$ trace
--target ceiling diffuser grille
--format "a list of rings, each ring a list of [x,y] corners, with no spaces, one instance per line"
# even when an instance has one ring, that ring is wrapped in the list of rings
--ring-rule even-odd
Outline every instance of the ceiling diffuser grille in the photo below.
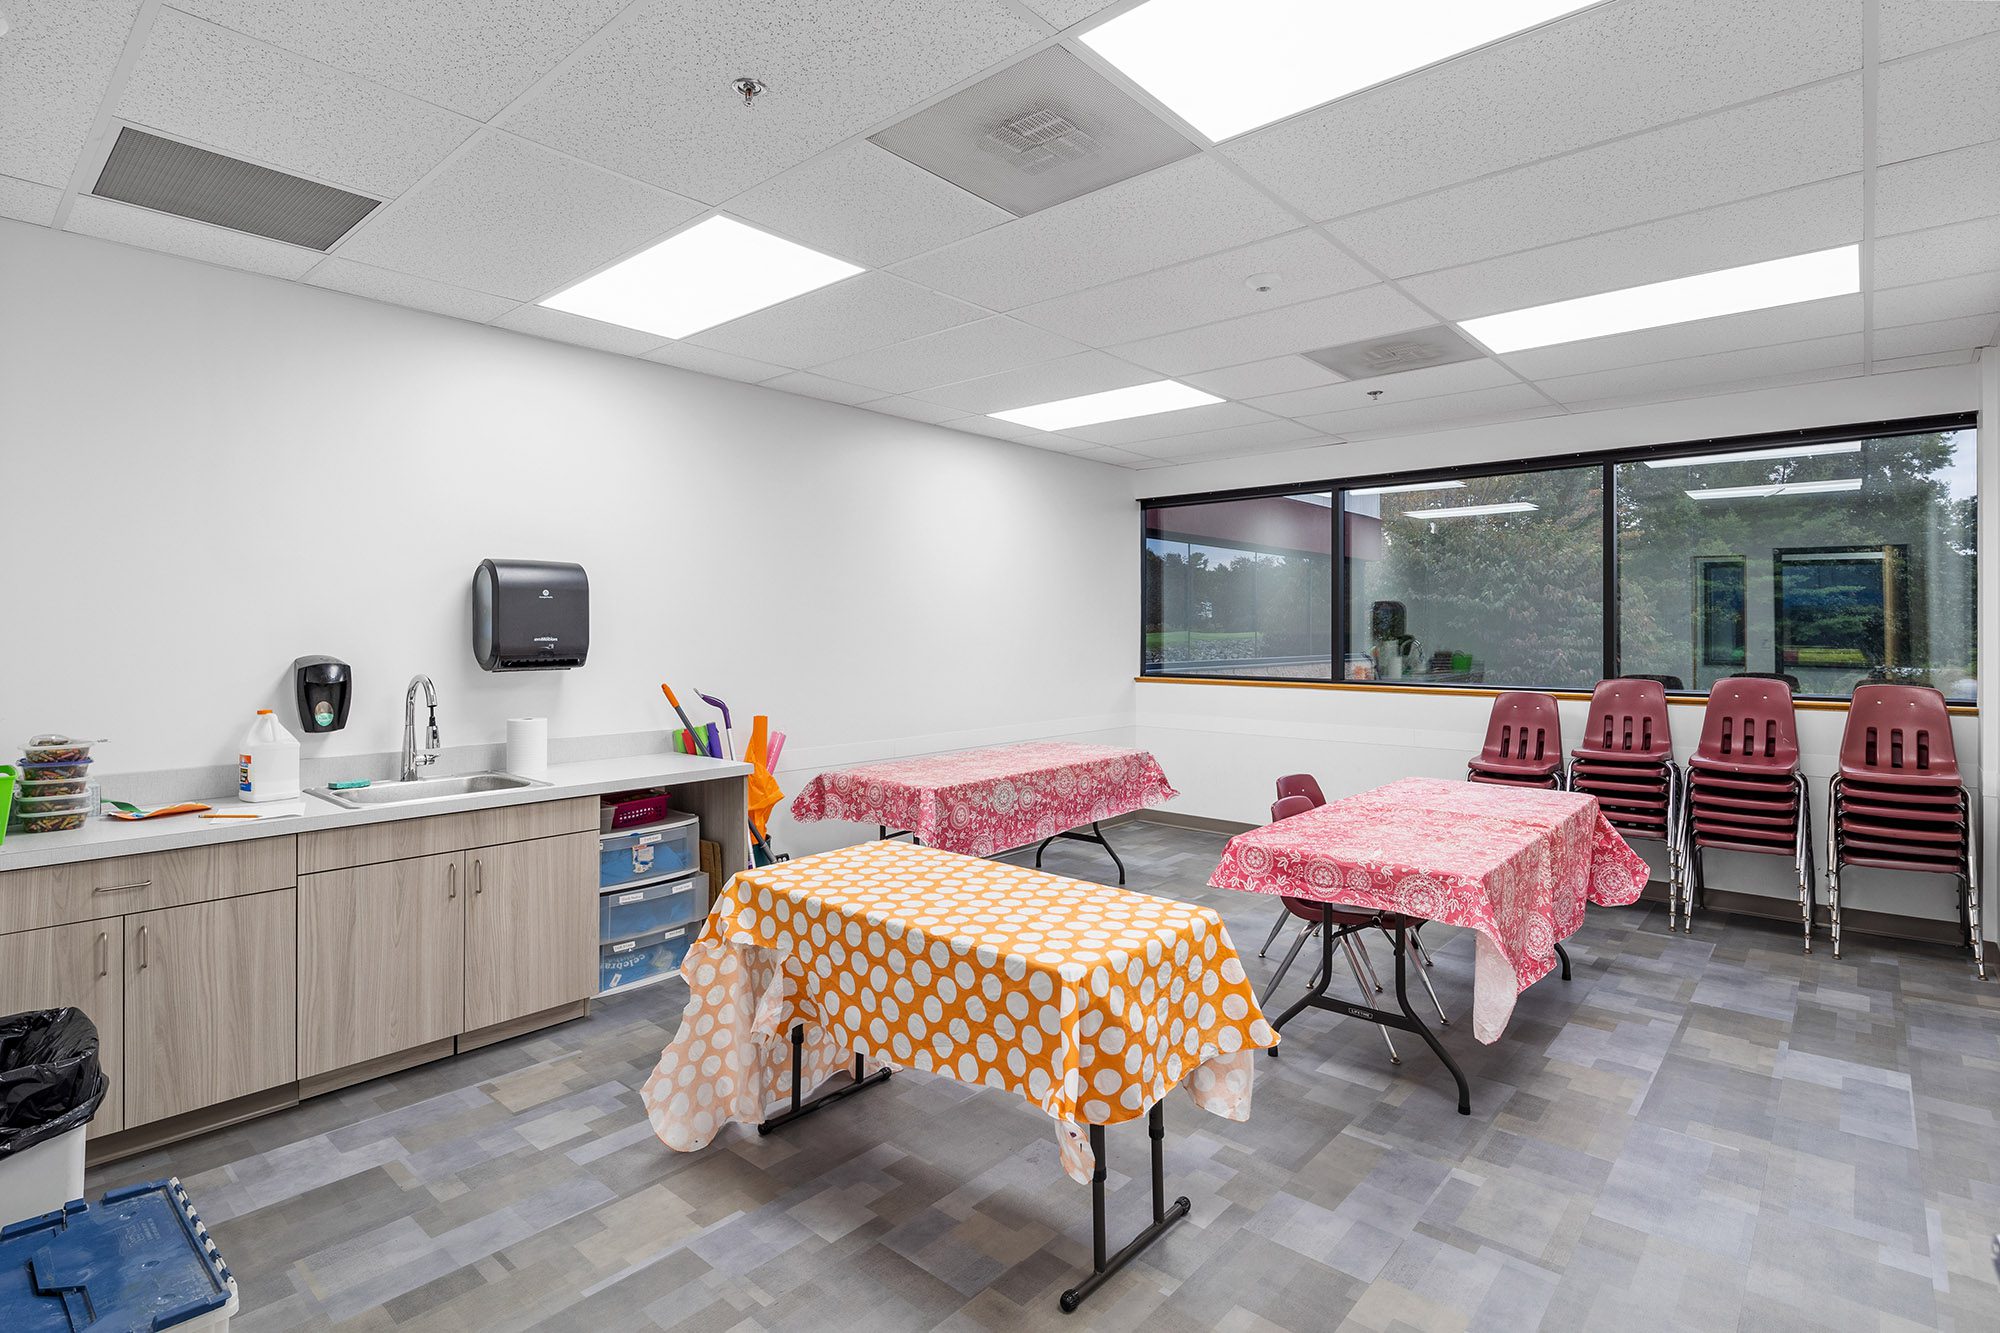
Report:
[[[1064,49],[1052,46],[872,136],[873,143],[1021,217],[1103,188],[1192,154],[1195,146]]]
[[[1349,379],[1364,379],[1481,358],[1484,354],[1456,332],[1442,325],[1302,353],[1308,358]]]
[[[377,207],[380,201],[123,126],[92,191],[94,195],[324,252]]]

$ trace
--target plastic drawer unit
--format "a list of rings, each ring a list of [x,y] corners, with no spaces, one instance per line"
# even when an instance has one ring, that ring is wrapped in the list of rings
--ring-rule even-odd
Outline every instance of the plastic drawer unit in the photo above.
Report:
[[[600,949],[600,994],[608,994],[657,981],[676,974],[699,931],[699,925],[690,924],[636,938],[603,944]]]
[[[685,815],[646,827],[600,836],[600,888],[611,888],[646,880],[668,877],[699,868],[699,819],[692,815]]]
[[[707,913],[708,877],[700,872],[680,877],[626,888],[603,891],[600,896],[600,941],[606,943],[632,939],[700,921]]]

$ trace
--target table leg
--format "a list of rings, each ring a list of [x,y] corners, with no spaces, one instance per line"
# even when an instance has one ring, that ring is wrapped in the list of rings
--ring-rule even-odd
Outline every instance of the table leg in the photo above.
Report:
[[[1090,1143],[1095,1159],[1092,1182],[1093,1232],[1093,1271],[1061,1295],[1058,1306],[1066,1313],[1072,1313],[1104,1282],[1191,1212],[1191,1201],[1183,1195],[1168,1206],[1165,1197],[1163,1155],[1164,1125],[1163,1102],[1154,1104],[1149,1113],[1148,1128],[1151,1144],[1152,1222],[1115,1254],[1107,1254],[1105,1188],[1108,1172],[1104,1126],[1095,1124],[1088,1125]]]
[[[1126,868],[1115,850],[1102,833],[1099,821],[1092,821],[1090,834],[1072,830],[1060,832],[1044,840],[1036,848],[1034,866],[1041,869],[1043,854],[1048,846],[1057,840],[1072,840],[1093,843],[1104,847],[1118,869],[1118,884],[1123,885],[1126,881]]]
[[[865,1074],[863,1057],[857,1052],[850,1081],[808,1099],[802,1095],[804,1029],[802,1025],[795,1025],[791,1035],[792,1055],[791,1103],[789,1109],[760,1123],[757,1128],[760,1135],[767,1135],[781,1126],[825,1107],[867,1087],[887,1081],[893,1071],[886,1066],[871,1075]]]
[[[1561,978],[1565,981],[1571,980],[1572,974],[1570,958],[1560,942],[1556,942],[1554,948],[1561,965]]]
[[[884,825],[878,825],[878,840],[887,840],[904,837],[908,837],[912,845],[917,846],[923,845],[916,833],[908,830],[901,830],[891,831]]]

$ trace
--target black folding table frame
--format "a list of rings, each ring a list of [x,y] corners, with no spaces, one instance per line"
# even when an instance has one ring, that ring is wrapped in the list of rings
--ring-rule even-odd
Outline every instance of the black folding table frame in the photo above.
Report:
[[[1126,883],[1127,875],[1124,863],[1104,834],[1099,821],[1092,821],[1088,834],[1076,829],[1059,832],[1043,840],[1035,849],[1034,868],[1042,868],[1043,855],[1048,847],[1057,840],[1071,840],[1096,844],[1103,847],[1118,869],[1117,883],[1122,886]],[[919,837],[911,830],[889,830],[886,825],[878,825],[878,841],[908,836],[913,845],[922,845]]]

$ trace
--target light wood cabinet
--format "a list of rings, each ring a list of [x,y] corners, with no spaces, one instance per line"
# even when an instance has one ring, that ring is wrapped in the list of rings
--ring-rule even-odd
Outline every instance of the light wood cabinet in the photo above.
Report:
[[[88,1131],[90,1138],[122,1129],[124,1095],[122,926],[115,920],[0,935],[0,1014],[59,1007],[76,1007],[90,1017],[98,1030],[100,1066],[109,1079],[109,1089]]]
[[[297,855],[293,836],[284,836],[102,859],[0,873],[0,934],[92,920],[109,919],[140,912],[292,887],[295,881]]]
[[[134,1127],[292,1082],[298,1077],[296,1053],[297,941],[296,890],[288,890],[136,914],[124,917],[125,1122]]]
[[[309,1078],[457,1035],[464,1027],[465,874],[460,853],[453,853],[301,876],[298,893],[299,988],[298,1011],[299,1078]]]
[[[413,858],[490,845],[541,839],[598,828],[598,812],[595,797],[541,802],[419,818],[404,818],[352,828],[305,833],[298,838],[297,871],[303,874]]]
[[[467,907],[464,988],[466,1030],[471,1031],[587,998],[595,993],[597,834],[590,832],[472,849],[464,857],[471,892]]]

